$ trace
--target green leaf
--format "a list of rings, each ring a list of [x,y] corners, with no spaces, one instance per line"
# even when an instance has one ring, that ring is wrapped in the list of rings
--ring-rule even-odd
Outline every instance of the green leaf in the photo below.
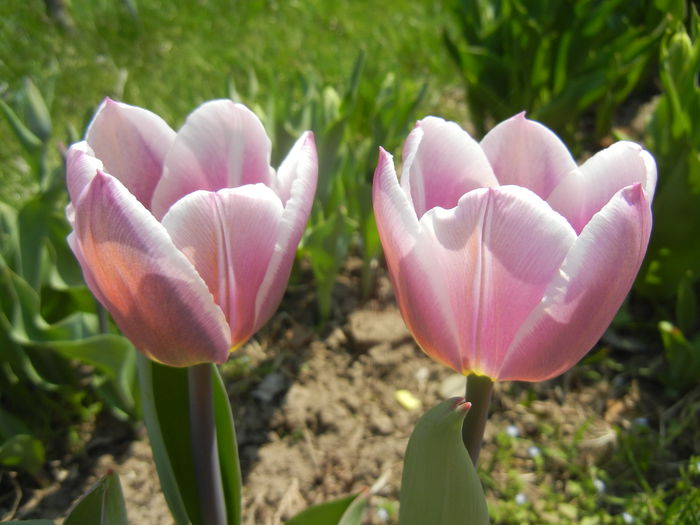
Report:
[[[361,525],[364,512],[368,502],[368,492],[357,495],[350,505],[346,509],[337,525]]]
[[[22,107],[21,109],[27,126],[38,139],[45,143],[51,137],[52,123],[49,111],[43,96],[39,90],[29,77],[24,77],[22,88],[18,94],[19,101]]]
[[[339,209],[327,218],[318,221],[308,229],[308,233],[303,242],[302,253],[308,256],[311,264],[316,286],[319,311],[322,319],[326,319],[330,316],[331,306],[331,295],[336,278],[348,252],[352,234],[356,227],[349,218],[345,209]]]
[[[362,514],[367,504],[367,496],[364,492],[358,495],[353,495],[309,507],[286,522],[286,525],[358,525],[361,523]]]
[[[191,523],[201,523],[197,495],[188,420],[189,415],[187,370],[168,367],[154,363],[140,353],[138,353],[138,368],[144,421],[147,429],[156,467],[164,496],[177,525],[187,525]]]
[[[0,99],[0,109],[15,133],[16,136],[29,155],[35,155],[40,152],[43,146],[42,141],[23,124],[17,115],[7,103]]]
[[[35,475],[41,468],[45,459],[45,454],[44,447],[41,442],[32,436],[27,434],[19,434],[12,437],[0,445],[0,465],[14,469],[21,469]]]
[[[42,264],[44,263],[45,245],[49,225],[52,221],[54,215],[51,196],[47,194],[40,194],[23,205],[18,214],[18,220],[21,269],[20,275],[35,289],[39,291]]]
[[[453,398],[442,402],[422,416],[417,423],[409,441],[405,455],[400,498],[399,525],[451,525],[464,523],[479,525],[489,523],[488,511],[482,487],[472,462],[462,441],[462,424],[466,413],[462,398]]]
[[[669,388],[677,392],[684,392],[697,385],[697,379],[700,375],[700,341],[689,342],[678,328],[666,321],[661,321],[658,325],[665,351],[668,368],[662,372],[661,377]]]
[[[128,525],[127,513],[119,478],[115,472],[111,472],[104,477],[86,494],[81,498],[65,520],[63,525]]]
[[[213,379],[212,383],[214,410],[219,458],[229,525],[239,525],[241,521],[241,488],[242,484],[236,435],[228,395],[217,366],[212,366]]]

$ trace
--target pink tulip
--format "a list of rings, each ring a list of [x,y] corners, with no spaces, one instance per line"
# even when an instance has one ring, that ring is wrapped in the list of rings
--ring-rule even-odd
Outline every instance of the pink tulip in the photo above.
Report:
[[[399,184],[391,156],[381,149],[373,189],[375,216],[401,313],[418,343],[427,354],[463,374],[485,375],[493,380],[540,381],[562,373],[577,363],[602,335],[630,289],[647,247],[652,222],[650,206],[656,183],[656,165],[651,155],[633,142],[618,142],[577,166],[564,144],[548,129],[520,114],[498,124],[479,144],[457,125],[431,116],[420,121],[404,143],[403,174]]]
[[[245,107],[228,100],[210,101],[195,109],[177,134],[160,118],[149,111],[106,99],[91,122],[84,141],[72,145],[67,154],[67,183],[71,200],[66,213],[74,230],[67,239],[82,268],[88,286],[113,317],[118,326],[146,356],[171,366],[187,366],[204,362],[225,362],[230,351],[244,343],[272,316],[283,295],[299,241],[312,206],[317,178],[317,159],[313,133],[304,132],[276,173],[270,166],[271,143],[259,119]]]

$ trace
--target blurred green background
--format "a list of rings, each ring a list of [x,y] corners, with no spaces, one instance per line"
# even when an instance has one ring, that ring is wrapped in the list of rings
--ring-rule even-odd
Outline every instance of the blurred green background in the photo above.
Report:
[[[371,209],[371,180],[379,144],[396,154],[415,120],[430,113],[456,121],[480,138],[493,124],[523,110],[558,133],[580,159],[622,137],[643,143],[658,159],[659,183],[654,207],[655,223],[649,254],[632,294],[589,362],[601,367],[637,367],[636,355],[647,365],[627,371],[653,391],[660,403],[676,407],[671,430],[655,423],[642,438],[620,435],[624,445],[604,468],[636,474],[618,477],[600,501],[583,490],[574,504],[591,510],[592,523],[697,523],[700,497],[698,486],[700,439],[700,329],[697,310],[700,240],[700,21],[691,1],[663,0],[631,2],[620,0],[445,0],[439,1],[199,0],[181,3],[151,0],[5,0],[0,5],[0,239],[0,466],[32,487],[47,483],[46,462],[82,447],[81,425],[105,411],[130,422],[139,419],[133,349],[95,304],[64,241],[69,229],[63,216],[66,200],[62,155],[69,143],[80,139],[96,107],[106,95],[156,112],[176,129],[196,105],[213,98],[232,97],[257,111],[273,140],[273,165],[277,165],[301,131],[312,128],[318,140],[320,167],[317,201],[298,255],[307,270],[303,277],[297,267],[292,282],[313,276],[319,330],[332,315],[332,291],[349,255],[362,260],[362,298],[371,297],[382,255]],[[491,508],[497,523],[538,523],[532,508],[508,501],[509,488],[491,487]],[[544,504],[558,509],[564,496],[551,489]],[[623,521],[622,509],[637,521]]]

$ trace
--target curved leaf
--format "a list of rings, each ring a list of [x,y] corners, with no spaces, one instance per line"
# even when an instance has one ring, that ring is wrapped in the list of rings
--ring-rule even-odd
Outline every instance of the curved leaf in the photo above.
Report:
[[[101,525],[128,525],[126,508],[118,475],[114,472],[110,472],[93,486],[88,493],[82,496],[63,523],[67,525],[84,525],[88,524]]]
[[[463,398],[451,398],[434,407],[419,419],[409,441],[405,455],[400,498],[399,525],[454,525],[459,524],[480,525],[489,524],[488,510],[483,490],[471,460],[462,441],[462,424],[468,407]]]

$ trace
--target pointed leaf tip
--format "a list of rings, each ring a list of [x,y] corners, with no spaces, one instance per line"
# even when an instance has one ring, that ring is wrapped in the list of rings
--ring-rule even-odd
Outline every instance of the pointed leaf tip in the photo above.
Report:
[[[430,410],[419,419],[409,441],[405,455],[400,500],[399,525],[452,525],[458,523],[468,523],[476,525],[484,525],[489,523],[488,511],[482,486],[461,438],[461,426],[467,412],[472,405],[459,396],[445,400]]]

